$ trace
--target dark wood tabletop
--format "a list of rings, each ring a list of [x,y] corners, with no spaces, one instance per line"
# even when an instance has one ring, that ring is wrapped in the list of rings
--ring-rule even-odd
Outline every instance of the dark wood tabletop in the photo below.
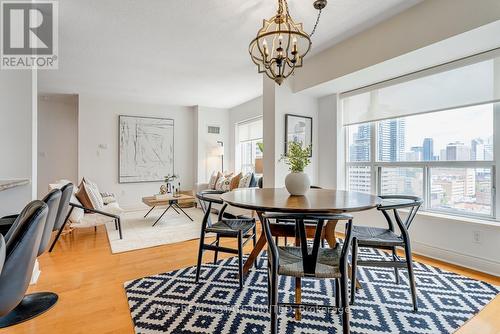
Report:
[[[257,211],[294,213],[295,212],[326,213],[332,213],[353,212],[367,210],[374,208],[381,203],[381,199],[373,195],[358,192],[326,189],[311,189],[303,196],[291,196],[285,188],[267,188],[261,189],[253,188],[251,189],[240,189],[222,194],[221,199],[225,202],[233,206]]]

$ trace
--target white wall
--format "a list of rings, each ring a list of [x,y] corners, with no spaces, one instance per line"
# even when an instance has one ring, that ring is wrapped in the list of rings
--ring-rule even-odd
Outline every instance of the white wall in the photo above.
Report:
[[[279,162],[281,155],[284,154],[285,136],[285,114],[291,114],[313,117],[313,140],[312,145],[313,149],[311,163],[304,171],[309,175],[312,184],[316,184],[318,180],[318,173],[319,157],[318,142],[319,138],[316,134],[318,133],[318,100],[305,94],[293,93],[286,82],[281,86],[277,86],[274,82],[264,77],[264,101],[263,105],[264,117],[264,145],[265,149],[264,160],[264,187],[283,187],[285,178],[289,172],[287,166],[283,161]]]
[[[38,198],[42,198],[48,192],[48,184],[60,179],[67,179],[76,184],[78,181],[78,97],[75,95],[43,95],[38,98],[38,192]]]
[[[337,94],[327,96],[323,97],[318,100],[318,153],[318,183],[327,188],[335,189],[342,186],[342,166],[337,166],[337,160],[343,158],[343,143],[336,140],[344,135],[341,125],[343,123],[337,121],[341,114],[338,107],[338,101]]]
[[[101,191],[112,192],[116,194],[120,203],[124,207],[138,206],[142,197],[158,193],[161,182],[122,184],[118,184],[118,115],[130,115],[173,118],[175,123],[174,136],[175,143],[174,154],[175,173],[180,175],[181,189],[194,189],[194,172],[195,168],[193,159],[194,155],[194,107],[173,106],[139,103],[130,101],[105,99],[82,94],[79,98],[79,159],[78,163],[79,169],[79,178],[86,177],[96,182],[100,187]]]
[[[229,115],[229,109],[224,109],[212,108],[197,106],[195,109],[194,127],[195,135],[195,170],[195,183],[204,183],[208,182],[212,172],[221,170],[222,166],[221,157],[214,155],[214,150],[217,146],[217,141],[222,141],[224,144],[224,170],[230,170],[230,138]],[[212,134],[208,133],[208,126],[218,126],[221,130],[219,134]]]
[[[293,78],[293,91],[300,91],[343,76],[421,48],[492,22],[500,19],[500,2],[496,0],[483,0],[479,1],[461,0],[447,0],[431,1],[427,0],[420,3],[399,14],[372,27],[310,58],[305,60],[304,68],[296,72]]]
[[[263,114],[263,100],[262,96],[259,96],[242,104],[229,109],[229,166],[229,170],[233,171],[235,170],[236,148],[236,141],[235,132],[237,124],[254,118],[261,117]]]
[[[10,214],[19,213],[26,204],[36,196],[36,171],[33,167],[36,162],[36,155],[34,147],[36,143],[36,102],[33,98],[36,93],[36,75],[29,71],[13,70],[11,71],[1,71],[0,78],[0,154],[2,158],[0,165],[0,179],[20,178],[34,180],[31,184],[0,192],[0,216]]]

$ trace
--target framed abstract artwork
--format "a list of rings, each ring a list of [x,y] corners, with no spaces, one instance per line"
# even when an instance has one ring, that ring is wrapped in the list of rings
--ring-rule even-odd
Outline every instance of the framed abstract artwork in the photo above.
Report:
[[[164,176],[174,174],[174,120],[166,118],[143,117],[119,115],[119,183],[154,182],[164,181]]]
[[[287,155],[288,147],[289,142],[297,142],[301,143],[303,148],[310,146],[312,147],[312,117],[296,115],[289,114],[285,114],[285,155]],[[312,155],[312,149],[311,151],[311,157]]]

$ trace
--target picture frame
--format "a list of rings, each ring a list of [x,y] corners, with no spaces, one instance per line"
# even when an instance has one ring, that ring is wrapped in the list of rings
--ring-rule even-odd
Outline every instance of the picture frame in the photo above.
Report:
[[[174,120],[169,118],[119,115],[118,120],[118,181],[120,184],[133,183],[164,182],[165,175],[170,175],[175,174],[174,169]]]
[[[301,142],[303,147],[312,146],[313,125],[313,121],[312,117],[292,114],[285,114],[285,156],[287,156],[288,150],[289,142]],[[312,157],[312,148],[311,150],[310,157]]]

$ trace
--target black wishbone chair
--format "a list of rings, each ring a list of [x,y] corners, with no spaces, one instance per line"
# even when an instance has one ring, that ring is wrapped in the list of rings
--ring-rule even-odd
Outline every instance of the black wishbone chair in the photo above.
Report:
[[[418,311],[418,305],[416,287],[414,275],[410,239],[408,230],[423,202],[421,198],[415,196],[395,195],[387,195],[385,196],[380,196],[382,203],[376,208],[382,212],[388,223],[388,228],[382,228],[363,226],[354,226],[352,232],[353,239],[352,246],[352,259],[351,304],[355,303],[355,287],[357,266],[380,267],[394,267],[396,284],[399,284],[399,279],[398,268],[407,268],[411,292],[414,311]],[[358,247],[365,247],[389,250],[392,252],[392,261],[378,260],[357,260]],[[403,247],[405,251],[405,259],[401,260],[396,252],[396,247]],[[397,211],[402,209],[407,210],[407,218],[403,220],[399,211]],[[394,225],[394,220],[402,233],[399,235],[395,232]],[[392,210],[392,218],[390,213]]]
[[[279,306],[289,306],[298,310],[300,306],[317,307],[328,309],[335,308],[329,305],[315,305],[303,303],[278,303],[278,285],[280,275],[301,278],[335,279],[335,306],[342,314],[343,333],[350,333],[348,293],[348,255],[352,238],[352,216],[345,214],[325,214],[321,215],[307,214],[263,214],[264,231],[268,245],[268,299],[271,317],[271,334],[278,333],[278,316]],[[301,244],[297,246],[278,246],[271,233],[270,220],[282,220],[294,220],[298,240]],[[342,245],[338,244],[335,248],[322,248],[321,243],[323,227],[328,220],[346,221],[345,239]],[[311,224],[314,220],[317,224],[312,248],[307,244],[306,223]],[[300,290],[296,288],[296,293],[300,293]]]
[[[203,196],[204,192],[196,195],[204,212],[204,218],[203,218],[199,245],[199,249],[195,282],[198,283],[201,270],[201,264],[204,250],[210,250],[214,251],[214,265],[217,261],[219,252],[234,254],[238,255],[239,283],[240,290],[243,286],[243,248],[251,239],[255,248],[256,240],[256,224],[254,218],[238,217],[235,219],[224,218],[224,212],[227,206],[225,203],[219,212],[217,223],[212,223],[210,216],[212,205],[212,201],[208,201]],[[239,248],[235,249],[219,246],[220,238],[230,238],[237,239]],[[214,233],[217,238],[211,243],[205,245],[205,239],[206,233]],[[220,193],[208,191],[204,194],[220,194]],[[222,203],[222,199],[218,202]]]

